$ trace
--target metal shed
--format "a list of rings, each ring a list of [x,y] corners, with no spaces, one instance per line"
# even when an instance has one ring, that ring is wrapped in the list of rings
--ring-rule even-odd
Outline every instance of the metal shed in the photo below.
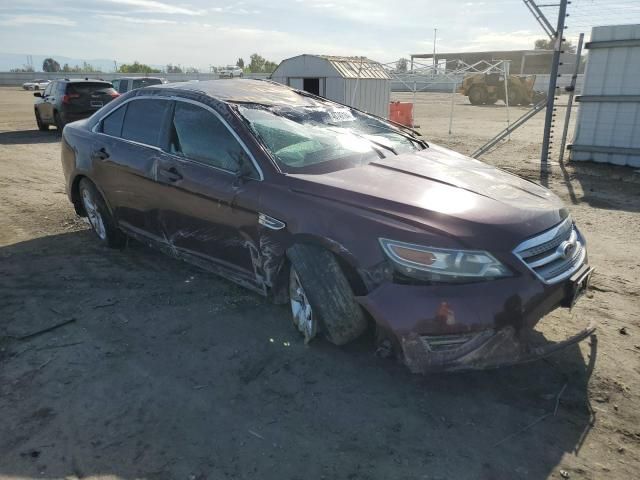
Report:
[[[635,167],[640,167],[640,25],[594,26],[591,35],[591,41],[585,45],[589,52],[582,94],[576,98],[580,105],[577,118],[573,144],[569,146],[572,160],[588,160]]]
[[[337,102],[342,103],[385,118],[388,117],[390,94],[390,77],[381,64],[364,57],[346,57],[302,54],[282,61],[272,75],[272,80],[289,86],[316,94]]]

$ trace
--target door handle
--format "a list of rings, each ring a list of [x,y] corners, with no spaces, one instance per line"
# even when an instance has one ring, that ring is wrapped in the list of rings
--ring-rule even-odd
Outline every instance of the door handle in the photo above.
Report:
[[[183,179],[183,175],[179,173],[179,171],[174,167],[167,168],[163,168],[159,169],[160,176],[165,180],[172,182],[176,182]]]
[[[98,150],[93,152],[92,157],[98,160],[105,160],[109,158],[110,156],[109,154],[104,147],[103,147]]]

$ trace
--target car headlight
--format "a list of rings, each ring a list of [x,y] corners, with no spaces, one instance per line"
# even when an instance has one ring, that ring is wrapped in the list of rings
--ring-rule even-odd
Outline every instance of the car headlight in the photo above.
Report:
[[[399,272],[407,276],[423,280],[446,282],[468,281],[499,278],[512,275],[509,269],[489,253],[485,251],[453,250],[417,245],[381,238],[379,240],[384,252],[392,262]]]

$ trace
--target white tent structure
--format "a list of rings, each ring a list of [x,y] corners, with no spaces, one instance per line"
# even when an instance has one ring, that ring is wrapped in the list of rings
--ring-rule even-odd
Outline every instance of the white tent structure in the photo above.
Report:
[[[364,57],[345,57],[303,54],[298,56],[283,60],[271,76],[274,81],[336,101],[382,117],[387,118],[389,113],[390,85],[390,78],[387,72],[381,64]]]

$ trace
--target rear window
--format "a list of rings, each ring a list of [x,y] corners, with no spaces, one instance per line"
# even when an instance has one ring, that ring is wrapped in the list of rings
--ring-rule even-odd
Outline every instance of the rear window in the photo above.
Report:
[[[159,79],[134,79],[132,88],[134,89],[146,87],[146,86],[162,84],[162,81]]]
[[[128,104],[117,109],[106,117],[103,121],[102,126],[102,133],[113,136],[119,137],[121,136],[123,120],[128,106]]]
[[[78,95],[89,94],[98,91],[103,91],[108,94],[110,90],[115,92],[110,83],[98,82],[84,82],[82,83],[69,83],[67,86],[66,93],[69,94],[80,94]]]
[[[153,146],[160,146],[160,137],[162,125],[170,102],[161,100],[149,99],[140,99],[129,102],[123,124],[122,131],[122,138]]]

